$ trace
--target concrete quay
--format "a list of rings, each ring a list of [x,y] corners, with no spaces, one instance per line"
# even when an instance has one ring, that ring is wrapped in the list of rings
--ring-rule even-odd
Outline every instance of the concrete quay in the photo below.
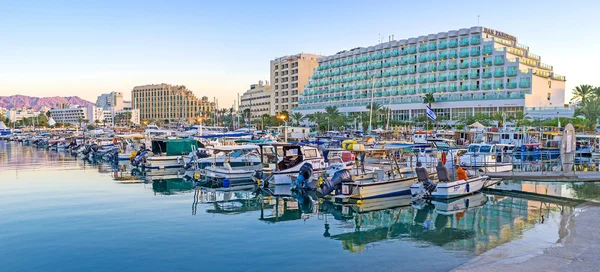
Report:
[[[578,206],[576,210],[570,218],[567,228],[569,235],[559,243],[554,246],[545,249],[541,252],[525,252],[508,256],[506,253],[506,249],[500,250],[493,249],[471,260],[465,264],[452,271],[465,271],[470,272],[483,271],[487,272],[500,271],[600,271],[600,231],[597,230],[600,225],[600,204],[587,202]],[[501,246],[509,248],[518,246],[518,240]]]
[[[548,172],[504,172],[488,173],[486,174],[492,178],[499,178],[507,180],[516,180],[539,181],[574,181],[572,182],[581,181],[587,181],[589,182],[600,181],[600,172],[596,171],[590,172],[573,172],[551,171]]]

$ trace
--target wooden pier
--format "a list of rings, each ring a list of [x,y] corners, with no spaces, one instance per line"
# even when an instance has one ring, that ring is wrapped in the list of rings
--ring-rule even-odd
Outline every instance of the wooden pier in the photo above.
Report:
[[[500,178],[506,180],[515,180],[538,181],[545,181],[549,182],[558,181],[577,181],[596,182],[600,182],[600,171],[582,172],[570,172],[556,171],[542,172],[536,171],[538,172],[506,172],[488,173],[486,174],[492,178]]]

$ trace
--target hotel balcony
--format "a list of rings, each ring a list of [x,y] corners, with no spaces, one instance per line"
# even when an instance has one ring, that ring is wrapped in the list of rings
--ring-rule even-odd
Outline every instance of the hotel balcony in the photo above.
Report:
[[[438,45],[438,49],[442,50],[446,49],[448,45],[447,41],[441,41]]]
[[[516,66],[510,66],[512,67],[508,67],[506,72],[506,76],[509,77],[513,77],[517,75],[518,70]]]
[[[503,65],[505,64],[505,60],[503,56],[496,56],[494,59],[494,65]]]
[[[437,50],[437,46],[436,42],[431,42],[430,44],[429,42],[428,49],[429,51],[433,51]]]
[[[459,55],[460,58],[464,58],[469,57],[469,50],[468,48],[464,48],[460,50]]]
[[[496,69],[494,72],[494,77],[504,77],[504,72],[503,68],[499,68],[501,69]]]
[[[479,45],[481,42],[481,37],[477,36],[475,36],[471,37],[471,39],[470,44],[473,45]]]
[[[492,73],[489,71],[484,71],[482,74],[482,78],[490,78],[492,77]]]
[[[467,37],[464,37],[460,38],[459,46],[463,47],[465,46],[469,46],[469,38]]]
[[[438,71],[445,71],[447,68],[447,64],[444,62],[443,62],[439,64],[438,67]]]
[[[517,87],[517,83],[515,82],[507,82],[507,89],[515,89]]]
[[[427,52],[427,45],[425,44],[423,44],[419,46],[419,50],[418,50],[420,53]]]
[[[443,51],[445,52],[440,52],[438,58],[440,60],[445,60],[449,57],[448,56],[447,52]]]
[[[458,45],[458,43],[456,39],[452,39],[454,40],[450,40],[448,44],[448,47],[451,48],[456,48]]]
[[[460,62],[459,66],[461,69],[465,69],[469,68],[469,62],[467,61],[465,61],[461,63]]]

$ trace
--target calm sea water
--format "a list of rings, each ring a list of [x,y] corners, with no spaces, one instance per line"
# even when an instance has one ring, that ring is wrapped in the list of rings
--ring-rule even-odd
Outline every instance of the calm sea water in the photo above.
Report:
[[[129,180],[126,174],[106,164],[90,164],[67,154],[0,141],[0,255],[2,271],[172,271],[179,270],[216,271],[250,271],[283,270],[288,271],[364,269],[370,271],[415,270],[447,271],[486,251],[515,240],[521,241],[524,248],[543,248],[561,241],[566,236],[565,219],[580,201],[559,201],[506,194],[502,192],[476,195],[449,203],[413,204],[405,196],[364,202],[360,205],[344,205],[327,202],[247,191],[229,192],[198,188],[193,184],[177,179],[146,181]],[[600,199],[600,186],[593,184],[570,184],[503,182],[498,189],[527,191],[571,198]]]

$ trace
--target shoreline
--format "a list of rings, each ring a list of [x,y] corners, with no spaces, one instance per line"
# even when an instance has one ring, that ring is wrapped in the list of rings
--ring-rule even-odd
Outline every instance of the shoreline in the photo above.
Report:
[[[524,255],[514,256],[509,256],[503,254],[504,250],[519,246],[519,240],[511,242],[500,247],[489,251],[472,259],[466,263],[452,270],[453,271],[484,271],[488,272],[493,271],[597,271],[600,266],[600,258],[597,253],[600,252],[600,243],[596,242],[600,240],[600,233],[596,230],[600,223],[600,203],[587,202],[577,206],[575,212],[569,216],[567,227],[569,234],[557,243],[538,252],[531,248],[526,251]]]

